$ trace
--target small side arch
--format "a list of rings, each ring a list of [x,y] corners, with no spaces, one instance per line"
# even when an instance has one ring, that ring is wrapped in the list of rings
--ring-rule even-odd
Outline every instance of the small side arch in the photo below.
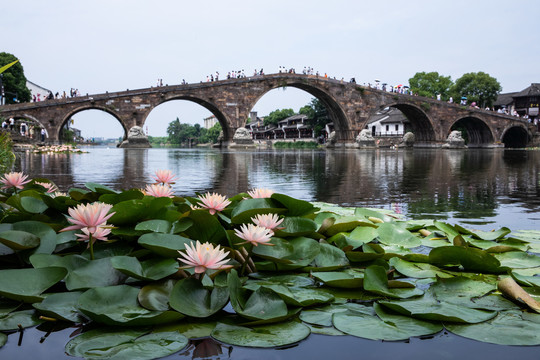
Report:
[[[113,116],[121,125],[124,132],[124,138],[128,137],[127,136],[128,130],[127,126],[117,114],[109,109],[98,105],[91,105],[87,106],[82,106],[74,109],[67,113],[62,119],[58,126],[54,129],[57,139],[61,139],[61,131],[64,126],[74,115],[83,111],[92,110],[97,110],[105,112]]]
[[[531,137],[528,131],[525,127],[519,125],[511,126],[504,130],[501,138],[501,142],[503,143],[505,148],[523,148],[527,147],[527,146],[530,141]]]
[[[487,124],[483,121],[478,118],[470,116],[466,116],[455,121],[451,126],[450,131],[455,131],[453,130],[461,131],[462,136],[465,140],[465,144],[469,147],[478,148],[483,147],[487,147],[491,145],[495,142],[493,134],[491,130]]]

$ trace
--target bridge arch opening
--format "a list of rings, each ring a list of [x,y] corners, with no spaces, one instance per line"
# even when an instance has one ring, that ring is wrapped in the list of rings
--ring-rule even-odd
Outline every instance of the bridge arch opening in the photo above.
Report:
[[[115,145],[121,142],[127,133],[125,128],[120,119],[105,109],[94,107],[87,107],[74,110],[65,117],[57,130],[57,139],[61,142],[73,142],[93,144],[104,144]]]
[[[186,146],[190,146],[200,143],[217,143],[220,131],[224,131],[224,137],[227,138],[229,131],[224,115],[213,105],[204,100],[197,98],[185,96],[179,96],[165,100],[152,109],[144,121],[144,129],[151,141],[153,137],[162,138],[167,138],[167,141],[180,141],[179,145]],[[168,128],[176,134],[169,138]]]
[[[486,123],[479,119],[474,117],[465,117],[456,121],[450,128],[450,132],[455,130],[460,131],[465,142],[468,147],[486,147],[494,143],[494,138],[492,133]]]
[[[525,148],[529,141],[529,136],[527,130],[520,126],[513,126],[505,131],[502,137],[502,141],[505,148]]]
[[[396,126],[398,121],[399,120],[400,126],[398,127],[399,131],[390,132],[390,134],[397,133],[402,136],[408,132],[413,132],[415,139],[415,146],[421,146],[433,143],[436,139],[435,132],[430,118],[426,115],[424,111],[418,107],[408,104],[393,103],[383,106],[378,110],[376,114],[372,114],[366,125],[369,127],[371,122],[377,121],[377,115],[385,115],[385,112],[392,112],[392,108],[398,111],[402,114],[401,121],[398,113],[397,119],[391,124],[384,126]],[[382,116],[380,122],[385,122],[385,116]]]
[[[315,126],[305,126],[302,119],[292,119],[286,124],[275,124],[278,128],[285,126],[285,130],[268,130],[259,127],[258,131],[267,133],[264,137],[272,139],[286,138],[286,129],[290,137],[305,138],[313,138],[320,135],[327,137],[329,133],[335,130],[338,141],[352,141],[355,135],[347,118],[340,105],[323,89],[315,86],[306,81],[300,81],[294,79],[284,79],[282,83],[273,84],[268,90],[260,95],[253,103],[251,114],[256,112],[259,118],[269,115],[274,110],[292,109],[295,115],[308,115],[310,112],[312,117],[315,111],[318,120]],[[314,111],[309,111],[309,107]],[[250,119],[253,124],[255,121]]]
[[[49,133],[47,129],[41,121],[34,117],[27,114],[22,115],[13,116],[15,123],[14,125],[15,129],[13,130],[17,134],[21,134],[21,125],[24,123],[26,126],[26,134],[22,135],[29,138],[33,141],[40,141],[42,137],[40,132],[44,129],[43,140],[49,139]],[[6,120],[9,129],[9,116]]]

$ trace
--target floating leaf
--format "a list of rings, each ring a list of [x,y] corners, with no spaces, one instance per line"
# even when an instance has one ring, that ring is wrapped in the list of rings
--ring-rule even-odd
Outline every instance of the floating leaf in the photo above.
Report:
[[[331,272],[314,272],[312,276],[325,284],[325,285],[333,287],[342,288],[363,288],[364,273],[357,271],[351,269],[339,272],[335,271]]]
[[[181,313],[170,311],[151,311],[140,306],[137,297],[140,289],[126,285],[120,285],[116,286],[102,287],[88,290],[81,295],[79,299],[78,306],[79,310],[92,319],[97,322],[109,325],[124,325],[129,326],[152,325],[175,321],[183,317]]]
[[[152,251],[161,256],[171,258],[178,258],[179,254],[178,253],[179,250],[185,250],[185,245],[190,244],[194,240],[178,235],[171,234],[153,233],[148,233],[143,235],[138,239],[138,243],[142,246]]]
[[[286,217],[279,227],[283,227],[285,229],[280,229],[275,231],[276,236],[280,237],[295,236],[304,236],[309,235],[317,230],[317,224],[312,220],[306,218],[296,217]]]
[[[0,243],[1,243],[16,251],[35,248],[39,246],[40,242],[40,238],[32,234],[24,231],[14,230],[9,230],[0,233]]]
[[[14,269],[0,270],[0,295],[10,299],[31,303],[40,301],[44,298],[40,295],[46,290],[61,280],[67,275],[67,271],[63,268],[57,267],[44,267],[42,268]]]
[[[171,291],[170,300],[171,307],[183,314],[194,317],[203,318],[213,315],[224,307],[227,303],[229,299],[229,291],[227,287],[220,287],[216,286],[212,289],[208,289],[203,286],[200,281],[193,278],[189,278],[178,281]]]
[[[504,271],[500,266],[500,262],[492,255],[482,250],[473,248],[468,248],[457,246],[447,246],[433,249],[429,254],[430,263],[439,266],[456,266],[461,265],[466,271],[474,271],[496,273]]]
[[[388,281],[386,271],[383,267],[377,265],[373,265],[366,268],[364,278],[364,289],[377,294],[394,298],[408,298],[424,294],[422,290],[415,288],[388,288]]]
[[[43,322],[43,319],[41,321],[34,310],[24,310],[22,311],[18,311],[12,312],[4,316],[0,317],[0,331],[19,330],[20,327],[25,328],[32,327],[37,325]]]
[[[45,316],[71,322],[80,323],[84,320],[77,308],[78,300],[82,292],[65,292],[63,293],[57,293],[48,295],[42,302],[33,304],[33,307]]]
[[[430,264],[422,263],[411,262],[403,260],[397,257],[394,257],[389,260],[389,264],[402,274],[408,277],[421,278],[448,278],[453,276],[443,271],[437,267]]]
[[[147,285],[143,286],[139,292],[138,296],[138,300],[141,306],[142,306],[149,310],[153,310],[164,311],[169,310],[169,298],[176,281],[170,279],[165,281],[157,282],[153,282]]]
[[[259,326],[248,327],[218,323],[212,333],[212,337],[219,341],[232,345],[265,348],[288,345],[302,340],[309,336],[310,330],[308,327],[295,321]]]
[[[375,303],[374,308],[378,316],[367,315],[356,311],[338,312],[333,315],[333,324],[339,330],[350,335],[375,340],[395,341],[408,339],[415,336],[422,336],[436,333],[442,330],[442,326],[439,324],[420,320],[400,315],[391,314]]]
[[[378,232],[380,242],[386,245],[395,245],[402,246],[407,248],[411,248],[416,247],[421,245],[421,240],[403,227],[396,223],[384,223],[379,225],[377,229],[377,234]]]
[[[69,341],[66,345],[66,353],[70,355],[87,359],[109,359],[113,360],[128,359],[136,359],[140,360],[161,358],[176,353],[188,345],[188,339],[184,336],[177,332],[163,332],[147,334],[143,331],[127,329],[95,329],[84,333]]]
[[[178,270],[178,263],[175,259],[169,258],[165,259],[155,258],[140,262],[137,258],[129,256],[117,256],[112,258],[111,259],[111,263],[114,268],[127,275],[140,280],[152,280],[154,281],[162,279],[177,272]]]
[[[512,251],[494,255],[500,262],[502,267],[503,266],[514,268],[527,268],[540,267],[540,256],[529,254],[525,252],[519,251]]]
[[[233,210],[231,214],[231,221],[235,224],[247,223],[251,222],[251,218],[259,214],[279,214],[288,211],[273,200],[269,198],[256,198],[252,199],[245,199],[239,202]]]
[[[275,200],[284,206],[288,209],[287,216],[303,216],[314,213],[318,209],[311,203],[307,201],[297,199],[283,194],[275,193],[271,195],[271,199]]]
[[[144,221],[140,223],[135,226],[135,230],[142,231],[146,230],[147,231],[157,232],[164,233],[169,233],[171,229],[172,225],[169,221],[165,220],[161,220],[157,219],[158,220],[150,220]]]
[[[470,325],[454,324],[445,324],[445,328],[455,334],[468,338],[480,341],[485,342],[503,345],[516,345],[523,346],[540,345],[540,323],[529,321],[518,311],[500,312],[497,317],[485,322]]]

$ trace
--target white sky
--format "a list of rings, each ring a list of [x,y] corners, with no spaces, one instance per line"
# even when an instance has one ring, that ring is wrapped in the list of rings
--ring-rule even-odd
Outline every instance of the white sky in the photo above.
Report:
[[[306,65],[339,79],[355,77],[358,83],[371,82],[376,78],[391,84],[405,83],[418,71],[436,71],[455,80],[465,73],[483,71],[498,79],[505,92],[518,91],[540,80],[540,20],[540,2],[536,0],[486,0],[466,1],[400,0],[370,1],[271,0],[197,1],[168,0],[148,1],[141,0],[45,1],[16,0],[2,3],[0,51],[11,53],[20,59],[29,80],[54,92],[78,88],[83,95],[154,86],[159,77],[166,84],[178,84],[184,79],[190,83],[205,80],[207,75],[218,70],[222,77],[229,71],[244,69],[250,76],[254,69],[264,68],[266,73],[277,72],[279,66],[294,67],[299,73]],[[185,101],[175,101],[156,108],[148,118],[149,135],[164,136],[169,122],[179,117],[181,122],[200,123],[210,113],[199,105]],[[75,126],[83,131],[83,136],[119,137],[123,135],[121,126],[112,118],[95,110],[75,115]],[[296,112],[312,98],[298,89],[273,90],[254,107],[261,117],[278,108],[293,108]]]

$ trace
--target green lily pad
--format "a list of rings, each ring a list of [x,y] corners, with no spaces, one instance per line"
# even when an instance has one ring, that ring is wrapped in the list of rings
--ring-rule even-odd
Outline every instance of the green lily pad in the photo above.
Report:
[[[271,197],[272,200],[275,200],[287,208],[287,216],[303,216],[314,213],[318,209],[310,202],[294,198],[284,194],[274,193]]]
[[[348,232],[352,231],[359,226],[375,226],[371,222],[366,219],[360,219],[355,216],[344,216],[337,219],[326,231],[326,236],[333,236],[341,232]]]
[[[193,224],[184,231],[187,237],[198,240],[202,243],[207,242],[218,244],[226,240],[227,237],[226,232],[218,219],[205,210],[192,210],[188,218],[192,220]]]
[[[108,325],[122,325],[129,326],[152,325],[175,321],[183,317],[181,313],[170,311],[151,311],[140,306],[137,297],[140,289],[126,285],[119,285],[117,286],[101,287],[88,290],[81,295],[79,299],[78,306],[79,310],[96,322]]]
[[[333,326],[332,317],[334,313],[342,312],[346,312],[350,310],[368,315],[373,317],[374,313],[373,308],[359,304],[351,303],[345,303],[347,304],[334,305],[330,305],[320,308],[303,310],[299,316],[301,320],[307,323],[320,326],[327,326],[325,327]]]
[[[230,293],[230,301],[232,306],[236,313],[250,320],[269,320],[287,316],[288,312],[285,302],[273,291],[269,289],[261,287],[254,292],[242,288],[241,283],[236,271],[233,268],[228,275],[227,281]]]
[[[161,358],[176,353],[188,345],[188,339],[184,336],[177,332],[163,332],[147,334],[143,331],[127,329],[95,329],[84,333],[69,341],[66,345],[66,353],[70,355],[87,359],[109,359],[113,360],[128,359],[136,359],[140,360]]]
[[[248,327],[218,323],[212,333],[212,337],[219,341],[232,345],[241,346],[263,348],[267,348],[292,344],[307,338],[310,334],[310,330],[307,326],[295,321],[260,326]]]
[[[518,269],[525,268],[529,268],[540,267],[540,256],[529,254],[525,252],[519,251],[512,251],[494,255],[500,262],[502,266]]]
[[[232,223],[236,224],[247,223],[251,222],[251,218],[259,214],[279,214],[288,211],[273,200],[269,198],[255,198],[253,199],[245,199],[241,201],[236,205],[231,214],[231,219]]]
[[[364,273],[357,271],[351,269],[351,270],[327,272],[313,272],[313,277],[322,282],[327,286],[339,288],[363,288]]]
[[[284,285],[273,284],[271,285],[262,285],[262,286],[272,290],[280,296],[287,305],[304,307],[328,303],[334,300],[334,296],[321,290],[313,288],[291,287],[284,286]]]
[[[157,220],[148,220],[140,223],[135,226],[135,230],[142,231],[148,231],[164,233],[169,233],[172,227],[172,225],[169,221],[156,219]]]
[[[165,311],[170,309],[169,305],[169,301],[170,295],[175,284],[176,284],[176,280],[168,279],[170,280],[166,280],[158,282],[153,282],[147,285],[143,286],[139,292],[138,296],[138,300],[141,306],[149,310]]]
[[[127,275],[140,280],[150,280],[154,281],[162,279],[177,272],[178,270],[178,263],[175,259],[169,258],[165,259],[155,258],[140,262],[137,258],[129,256],[117,256],[112,258],[111,259],[111,263],[114,268]]]
[[[78,299],[83,292],[67,292],[63,293],[57,293],[48,295],[41,303],[34,303],[32,306],[45,316],[57,319],[79,323],[83,322],[84,320],[77,308]]]
[[[147,207],[144,200],[133,199],[119,202],[114,205],[110,212],[116,212],[109,220],[109,222],[115,225],[124,225],[137,223],[141,219],[144,217],[147,211]]]
[[[458,246],[447,246],[433,249],[429,254],[430,263],[439,266],[456,266],[461,265],[465,270],[470,271],[497,273],[504,271],[501,267],[498,259],[492,255],[482,250],[469,247],[469,248]]]
[[[207,337],[210,337],[212,332],[216,326],[216,321],[211,321],[196,319],[183,319],[182,322],[175,323],[157,327],[152,330],[157,333],[159,332],[176,331],[180,333],[189,339],[195,339]]]
[[[496,231],[488,231],[490,232],[477,230],[472,231],[464,228],[459,225],[454,226],[460,233],[465,234],[471,235],[476,238],[483,240],[490,241],[494,241],[502,238],[507,235],[511,233],[511,230],[506,227],[502,227],[502,228]]]
[[[178,250],[185,250],[185,245],[190,243],[194,240],[178,235],[171,234],[153,233],[148,233],[141,236],[138,240],[138,242],[141,246],[150,250],[161,256],[171,258],[179,258]]]
[[[412,288],[388,288],[388,280],[386,270],[381,266],[373,265],[366,268],[364,275],[364,289],[377,294],[394,298],[399,298],[403,299],[422,295],[424,292],[416,287]]]
[[[229,299],[229,291],[227,287],[215,287],[211,289],[207,289],[202,285],[200,281],[193,278],[187,278],[177,282],[173,288],[170,297],[170,306],[181,313],[190,316],[198,318],[205,318],[214,314],[223,308],[227,303]]]
[[[68,274],[66,269],[59,267],[45,267],[41,268],[15,269],[0,270],[0,295],[10,299],[31,303],[38,302],[44,298],[41,295],[43,292],[61,280]]]
[[[540,345],[540,323],[526,320],[520,311],[500,312],[497,317],[485,322],[470,325],[456,324],[445,324],[445,328],[455,334],[468,338],[480,341],[485,342],[503,345],[516,345],[523,346]]]
[[[317,224],[312,220],[306,218],[296,217],[286,217],[279,227],[283,227],[285,229],[279,229],[275,231],[276,236],[281,237],[300,236],[304,236],[309,235],[317,230]]]
[[[2,333],[0,333],[0,348],[4,346],[6,343],[8,338],[6,334]]]
[[[453,276],[443,271],[437,267],[430,264],[413,262],[406,261],[401,259],[397,257],[394,257],[389,260],[389,264],[402,274],[408,277],[421,278],[433,278],[437,277],[442,278],[448,278]]]
[[[378,316],[368,315],[354,311],[338,312],[333,315],[333,324],[339,330],[350,335],[375,340],[395,341],[406,340],[412,337],[430,335],[438,332],[442,330],[442,325],[439,323],[434,323],[400,315],[392,314],[377,304],[374,304],[374,308]]]
[[[35,248],[39,246],[40,242],[40,238],[32,234],[24,231],[14,230],[9,230],[0,233],[0,243],[5,245],[12,249],[17,251]]]
[[[19,326],[26,328],[35,326],[41,324],[44,320],[40,320],[38,316],[34,310],[24,310],[22,311],[18,311],[12,312],[4,316],[0,317],[0,331],[19,330]]]
[[[383,223],[378,226],[377,231],[379,238],[380,242],[386,245],[395,245],[402,246],[406,248],[412,248],[420,246],[422,242],[419,238],[415,236],[409,231],[405,228],[396,223]]]
[[[498,311],[490,311],[468,308],[461,305],[457,305],[435,299],[428,295],[426,295],[421,298],[398,301],[379,301],[379,304],[386,306],[392,310],[407,316],[425,320],[464,323],[477,323],[486,321],[496,316]]]

